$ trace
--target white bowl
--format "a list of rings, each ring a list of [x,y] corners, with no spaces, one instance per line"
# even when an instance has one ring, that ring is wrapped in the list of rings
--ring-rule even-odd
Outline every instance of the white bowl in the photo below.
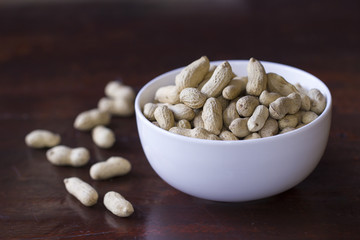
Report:
[[[210,200],[232,202],[255,200],[275,195],[294,187],[302,181],[315,169],[323,154],[327,144],[331,120],[331,110],[332,100],[330,91],[324,83],[314,76],[297,68],[281,64],[261,61],[267,72],[274,72],[281,75],[291,83],[299,82],[306,88],[317,88],[326,96],[327,104],[323,113],[314,121],[303,127],[287,133],[260,139],[232,141],[206,140],[191,138],[171,133],[156,126],[146,119],[142,113],[142,108],[145,103],[153,102],[155,91],[162,86],[173,84],[176,74],[180,72],[182,68],[168,72],[157,77],[145,85],[139,92],[135,101],[135,108],[138,131],[143,149],[148,160],[155,172],[166,182],[178,190],[193,196]],[[230,63],[234,72],[240,76],[246,76],[247,60],[231,60]],[[217,65],[223,61],[210,62]]]

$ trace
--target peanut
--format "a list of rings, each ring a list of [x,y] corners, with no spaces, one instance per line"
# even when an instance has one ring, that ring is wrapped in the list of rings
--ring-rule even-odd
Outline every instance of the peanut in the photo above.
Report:
[[[229,126],[229,130],[237,137],[241,138],[246,136],[250,134],[250,132],[247,125],[249,118],[236,118],[238,119],[234,119]]]
[[[307,124],[315,120],[318,116],[316,113],[311,111],[308,111],[304,113],[302,117],[302,122],[305,124]]]
[[[275,73],[267,73],[267,78],[268,80],[267,85],[268,91],[278,93],[283,96],[287,96],[292,93],[294,92],[298,92],[295,86],[288,82],[281,76]]]
[[[224,126],[228,128],[232,121],[235,119],[240,117],[236,109],[236,102],[238,101],[232,101],[225,109],[223,112],[223,118]]]
[[[90,175],[92,179],[97,180],[103,180],[119,176],[121,176],[125,175],[129,173],[131,169],[131,164],[127,159],[120,157],[111,157],[104,162],[99,162],[91,166],[90,171]]]
[[[223,88],[222,95],[225,99],[232,100],[239,96],[246,88],[246,85],[248,81],[248,78],[246,77],[234,77],[224,89]]]
[[[159,106],[155,103],[146,103],[143,108],[143,113],[146,118],[151,121],[154,121],[155,120],[154,113],[156,109]]]
[[[302,116],[304,115],[305,111],[301,110],[292,115],[296,116],[298,124],[299,123],[303,122],[302,121]]]
[[[174,127],[169,130],[169,131],[173,133],[189,137],[197,138],[201,139],[214,140],[220,140],[220,138],[216,135],[211,133],[203,128],[196,127],[192,129],[188,129],[176,127]]]
[[[291,127],[287,127],[283,129],[279,134],[281,134],[289,132],[295,130],[295,128]]]
[[[295,128],[297,129],[302,127],[306,125],[307,124],[301,123],[299,123]]]
[[[258,98],[253,96],[247,95],[248,96],[241,97],[236,103],[236,109],[239,115],[243,117],[250,117],[255,109],[259,104],[259,102]]]
[[[74,148],[70,148],[66,146],[60,145],[52,148],[47,151],[46,154],[47,159],[53,164],[59,166],[68,166],[79,167],[84,165],[87,164],[90,158],[90,154],[88,150],[87,149],[82,147]]]
[[[98,199],[98,194],[94,188],[90,185],[82,180],[76,177],[73,177],[69,178],[65,178],[64,181],[65,187],[68,192],[80,201],[83,205],[88,206],[92,206],[96,204]]]
[[[108,125],[111,119],[111,115],[107,112],[102,111],[97,109],[93,109],[91,110],[85,111],[79,114],[76,118],[74,124],[75,129],[81,130],[86,131],[84,130],[89,130],[93,128],[98,125]]]
[[[173,105],[169,104],[165,105],[173,112],[175,120],[180,120],[184,119],[190,121],[195,117],[195,113],[193,109],[186,105],[181,103],[180,103]]]
[[[271,103],[280,97],[281,97],[281,95],[275,92],[269,92],[266,90],[265,90],[260,94],[259,99],[259,101],[261,104],[267,106],[265,107],[269,107],[270,103]]]
[[[92,138],[94,142],[98,147],[105,148],[109,148],[113,146],[116,140],[114,132],[112,130],[101,125],[97,126],[92,130]]]
[[[213,74],[209,80],[204,85],[201,89],[201,92],[207,96],[208,97],[216,97],[220,95],[222,91],[231,80],[233,78],[233,74],[231,66],[227,61],[226,61],[217,66]]]
[[[208,72],[205,76],[203,80],[200,82],[197,88],[200,90],[201,90],[201,89],[205,84],[209,79],[210,81],[210,79],[214,72],[217,66],[215,65],[211,65]]]
[[[265,90],[267,85],[267,76],[265,70],[263,66],[259,61],[254,58],[250,58],[249,62],[247,66],[248,80],[248,82],[246,86],[246,92],[251,95],[258,96],[262,93],[261,92]]]
[[[324,95],[317,89],[310,89],[308,93],[309,96],[311,100],[311,111],[315,112],[317,114],[321,114],[324,110],[326,106],[326,99]]]
[[[285,80],[283,77],[275,73],[269,73],[267,74],[268,78],[268,84],[267,86],[269,91],[278,93],[283,96],[287,96],[292,93],[297,93],[300,95],[301,99],[301,108],[307,112],[310,108],[310,99],[307,95],[302,92],[298,90],[298,88],[293,85]]]
[[[258,105],[260,106],[257,106],[252,115],[249,119],[247,123],[249,131],[254,132],[256,132],[260,130],[264,125],[269,115],[269,111],[267,107],[263,105]]]
[[[176,126],[182,128],[191,129],[191,124],[188,120],[184,119],[181,119],[181,120],[177,122]]]
[[[202,110],[197,112],[196,113],[196,114],[192,122],[192,124],[194,128],[204,128],[204,123],[202,119]]]
[[[288,113],[290,114],[294,114],[298,112],[300,110],[302,103],[301,97],[300,94],[296,93],[292,93],[287,96],[287,97],[292,100],[292,103],[288,109]]]
[[[27,146],[34,148],[43,148],[52,147],[57,145],[60,143],[61,139],[60,135],[59,135],[47,130],[37,129],[39,130],[34,130],[27,134],[25,138],[25,142]]]
[[[186,105],[194,109],[196,109],[201,108],[204,104],[206,100],[207,97],[196,88],[184,88],[180,93],[180,101]]]
[[[223,124],[222,112],[222,108],[220,104],[217,99],[212,97],[207,99],[203,107],[202,118],[202,119],[204,123],[204,128],[208,131],[216,135],[218,135],[220,132],[222,128]]]
[[[300,93],[299,92],[301,99],[301,109],[305,111],[309,111],[311,107],[311,99],[306,94]]]
[[[120,116],[125,116],[123,117],[131,116],[134,112],[134,103],[129,100],[120,98],[110,98],[104,97],[99,100],[98,104],[98,108],[100,111],[107,112],[113,115]]]
[[[221,95],[215,98],[217,99],[217,100],[220,104],[222,108],[223,109],[224,109],[229,105],[230,101],[226,99]]]
[[[134,209],[131,203],[124,198],[123,196],[116,192],[112,191],[110,191],[105,194],[103,202],[106,208],[115,215],[121,217],[127,217],[134,213]]]
[[[259,132],[260,136],[263,138],[275,135],[278,133],[278,121],[270,117],[265,121],[264,127],[263,125],[262,129]]]
[[[252,133],[246,136],[244,139],[245,140],[255,139],[262,138],[258,133],[254,132],[255,133]]]
[[[105,95],[110,98],[119,99],[125,100],[125,101],[129,102],[133,102],[135,98],[135,93],[132,87],[124,85],[124,84],[118,81],[110,81],[105,87]]]
[[[279,126],[280,130],[284,130],[283,129],[288,127],[295,128],[298,124],[298,117],[296,115],[292,115],[290,114],[288,115],[287,115],[283,118],[279,120],[278,121]]]
[[[183,90],[184,88],[193,87],[197,87],[201,81],[202,81],[207,73],[208,73],[210,65],[209,60],[206,56],[202,56],[201,58],[193,62],[184,68],[175,78],[175,83],[178,90],[179,91]]]
[[[307,90],[299,83],[298,83],[294,84],[294,85],[299,92],[303,94],[307,94]]]
[[[227,130],[223,130],[219,135],[220,139],[223,140],[238,140],[238,138],[231,132]]]
[[[277,120],[282,118],[287,114],[295,114],[300,109],[301,105],[301,98],[299,94],[297,93],[292,93],[285,97],[281,97],[276,100],[269,105],[269,109],[270,115],[272,118],[277,119]]]
[[[180,93],[178,89],[175,85],[170,85],[162,87],[158,88],[155,94],[155,101],[162,103],[176,104],[180,102]]]
[[[175,123],[174,116],[173,112],[166,106],[164,105],[159,105],[154,112],[154,116],[160,127],[166,130],[168,130],[172,127],[173,127]]]

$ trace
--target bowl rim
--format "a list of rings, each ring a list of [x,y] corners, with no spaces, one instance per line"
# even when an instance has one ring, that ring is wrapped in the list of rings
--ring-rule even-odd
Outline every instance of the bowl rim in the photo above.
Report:
[[[139,91],[136,96],[135,101],[135,111],[137,122],[140,118],[140,120],[145,122],[146,126],[151,128],[156,131],[160,134],[177,139],[181,141],[186,141],[190,143],[213,145],[240,145],[253,144],[258,142],[265,143],[268,141],[273,141],[277,139],[285,138],[293,136],[315,125],[324,119],[329,112],[331,112],[332,104],[332,98],[331,93],[329,89],[325,83],[315,76],[310,73],[298,68],[285,64],[267,61],[259,61],[264,65],[277,65],[275,66],[286,68],[292,71],[296,71],[302,74],[308,75],[309,77],[313,78],[321,84],[324,90],[322,92],[326,98],[326,106],[323,112],[315,120],[310,123],[305,125],[300,128],[281,134],[277,134],[273,136],[263,138],[253,139],[249,139],[245,141],[240,139],[235,141],[233,140],[215,140],[201,139],[189,137],[173,133],[163,129],[155,125],[144,116],[140,104],[141,97],[148,87],[166,76],[179,72],[187,66],[180,67],[166,72],[159,75],[152,79],[143,86]],[[249,60],[238,59],[240,60],[233,59],[233,60],[222,60],[210,61],[210,65],[217,65],[225,61],[228,61],[230,64],[235,63],[248,63]]]

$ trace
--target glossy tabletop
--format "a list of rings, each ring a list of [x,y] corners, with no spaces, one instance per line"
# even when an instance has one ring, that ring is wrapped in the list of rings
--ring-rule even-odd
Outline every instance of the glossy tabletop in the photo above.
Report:
[[[14,1],[0,1],[0,239],[358,239],[360,220],[360,89],[360,5],[358,1],[262,1],[256,0],[204,1],[129,0],[119,1]],[[210,60],[247,59],[254,57],[260,60],[282,63],[300,68],[320,78],[330,89],[333,99],[332,124],[328,144],[319,165],[307,179],[292,189],[276,196],[251,202],[227,203],[203,200],[189,196],[174,189],[157,176],[147,161],[140,143],[134,116],[113,118],[109,127],[115,131],[117,139],[115,146],[108,150],[100,149],[92,142],[90,132],[81,132],[72,127],[77,113],[96,107],[99,99],[104,96],[104,87],[109,81],[120,80],[134,88],[136,92],[145,84],[156,76],[189,63],[203,55],[208,56]],[[91,154],[90,164],[80,168],[58,167],[47,162],[45,149],[32,149],[25,146],[24,138],[27,133],[38,128],[51,130],[60,134],[64,145],[87,147]],[[88,176],[92,163],[105,160],[111,156],[123,156],[132,163],[133,169],[128,175],[104,181],[94,181]],[[93,207],[85,207],[65,191],[63,178],[76,176],[90,183],[99,193],[99,202]],[[135,213],[127,218],[119,218],[107,211],[102,201],[104,194],[112,190],[121,193],[134,205]]]

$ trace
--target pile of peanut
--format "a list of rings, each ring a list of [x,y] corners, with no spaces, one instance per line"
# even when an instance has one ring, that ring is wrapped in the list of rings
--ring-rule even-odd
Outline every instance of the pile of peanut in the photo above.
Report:
[[[252,57],[249,61],[247,67],[247,76],[237,76],[233,73],[231,65],[226,61],[217,66],[211,66],[208,58],[204,56],[185,67],[175,78],[175,84],[161,87],[155,93],[154,102],[145,104],[143,108],[143,113],[146,118],[161,128],[180,135],[202,139],[219,140],[243,140],[267,137],[291,131],[301,127],[315,120],[324,110],[326,106],[326,97],[317,89],[306,90],[299,84],[294,85],[288,82],[281,76],[275,73],[266,73],[262,63]]]
[[[113,115],[122,117],[131,116],[134,112],[134,105],[135,93],[132,88],[117,81],[112,81],[107,84],[105,88],[105,93],[106,97],[101,98],[98,103],[98,108],[93,109],[80,113],[76,118],[74,122],[74,128],[81,131],[91,131],[93,141],[97,147],[106,149],[112,147],[116,140],[114,132],[109,128],[104,126],[109,124]],[[54,165],[59,166],[81,167],[87,165],[90,159],[90,153],[88,149],[81,147],[72,148],[64,145],[60,145],[61,139],[60,135],[47,130],[38,129],[31,132],[25,137],[25,141],[28,146],[34,148],[49,148],[46,153],[47,160]],[[93,180],[104,180],[128,174],[131,169],[131,163],[126,159],[118,156],[114,156],[103,162],[98,162],[92,165],[89,172],[90,176]],[[84,206],[92,206],[96,204],[98,200],[98,193],[91,185],[76,177],[64,178],[65,187],[67,191],[81,202]],[[117,192],[111,191],[104,195],[104,206],[111,212],[117,216],[122,217],[130,216],[134,211],[133,205]]]

